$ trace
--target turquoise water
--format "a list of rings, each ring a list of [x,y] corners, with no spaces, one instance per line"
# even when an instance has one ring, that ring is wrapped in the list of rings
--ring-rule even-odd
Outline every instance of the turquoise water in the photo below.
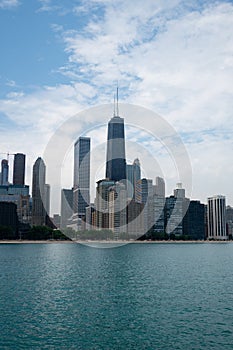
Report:
[[[131,349],[233,349],[233,275],[232,271],[233,251],[233,244],[133,244],[111,249],[98,249],[76,244],[0,244],[0,349],[122,349],[126,350]]]

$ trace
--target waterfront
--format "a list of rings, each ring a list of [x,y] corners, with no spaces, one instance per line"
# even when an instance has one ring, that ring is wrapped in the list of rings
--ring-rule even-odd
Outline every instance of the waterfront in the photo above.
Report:
[[[1,266],[0,279],[0,349],[142,349],[232,349],[233,341],[232,325],[233,313],[233,296],[232,292],[233,278],[231,270],[233,251],[232,244],[148,244],[130,244],[114,249],[97,249],[78,244],[0,244],[0,262]]]

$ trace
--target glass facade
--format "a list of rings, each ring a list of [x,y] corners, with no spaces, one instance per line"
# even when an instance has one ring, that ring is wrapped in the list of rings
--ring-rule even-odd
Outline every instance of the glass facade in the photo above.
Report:
[[[110,180],[116,181],[120,181],[126,179],[126,170],[125,147],[124,124],[124,119],[115,115],[108,123],[108,128],[107,151],[106,173],[106,177]]]
[[[74,148],[74,175],[73,198],[73,207],[74,213],[77,213],[79,217],[85,216],[86,207],[90,205],[90,138],[86,137],[80,137],[76,142]]]
[[[13,178],[13,184],[16,185],[24,185],[25,181],[25,155],[20,153],[16,153],[18,154],[15,154],[14,159]]]

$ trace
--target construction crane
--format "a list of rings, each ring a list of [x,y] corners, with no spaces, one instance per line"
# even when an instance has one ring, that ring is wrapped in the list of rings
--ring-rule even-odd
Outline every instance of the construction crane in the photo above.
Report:
[[[8,152],[6,153],[5,151],[4,153],[0,153],[1,154],[7,155],[7,160],[9,163],[9,156],[12,155],[16,155]]]

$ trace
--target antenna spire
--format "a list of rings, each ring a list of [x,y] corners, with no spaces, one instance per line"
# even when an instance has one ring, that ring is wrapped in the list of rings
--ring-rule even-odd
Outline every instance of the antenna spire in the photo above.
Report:
[[[113,115],[115,118],[116,114],[116,108],[115,103],[116,105],[115,98],[115,93],[114,95],[114,106]]]
[[[116,112],[118,117],[119,115],[119,111],[118,98],[118,81],[117,84],[117,106],[116,104],[117,109]]]

